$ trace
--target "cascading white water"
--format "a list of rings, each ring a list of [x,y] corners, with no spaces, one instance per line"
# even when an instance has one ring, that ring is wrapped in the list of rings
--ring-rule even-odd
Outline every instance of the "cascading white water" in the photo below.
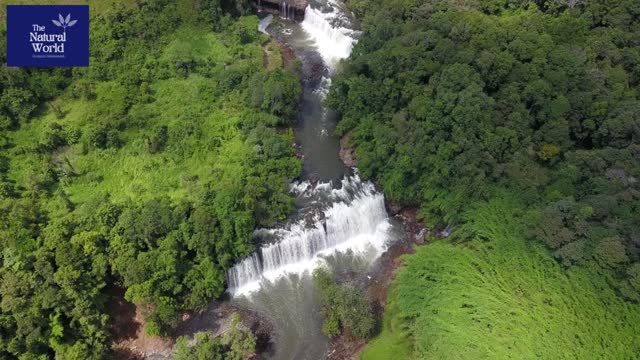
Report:
[[[280,9],[280,18],[287,20],[292,20],[293,18],[293,12],[291,8],[287,2],[283,1],[281,4]]]
[[[258,25],[258,30],[263,33],[265,34],[269,34],[268,33],[266,30],[272,22],[273,20],[273,15],[269,14],[267,16],[260,20],[259,24]]]
[[[300,274],[313,269],[323,263],[323,257],[336,253],[351,252],[356,255],[372,260],[385,250],[389,237],[387,230],[390,226],[385,208],[383,194],[376,191],[372,183],[362,182],[358,175],[343,177],[340,189],[335,189],[331,182],[320,183],[313,186],[307,181],[293,183],[290,190],[299,198],[308,199],[312,205],[300,211],[302,219],[279,229],[261,229],[256,231],[256,235],[268,235],[272,241],[262,247],[228,271],[227,280],[230,293],[234,295],[249,294],[260,289],[263,280],[273,282],[277,279],[293,273]],[[313,41],[326,66],[331,70],[339,60],[348,57],[355,42],[356,32],[341,26],[350,24],[348,18],[341,13],[335,3],[327,3],[330,12],[323,12],[308,6],[301,27]],[[323,99],[331,84],[330,78],[322,76],[322,82],[312,91]],[[283,1],[280,6],[280,17],[286,19],[290,17],[291,8]],[[261,22],[258,28],[262,31],[267,27]],[[326,110],[322,109],[322,119],[326,118]],[[320,135],[327,134],[326,129],[322,128]]]
[[[342,14],[336,11],[325,13],[308,5],[306,9],[303,22],[301,23],[302,27],[314,41],[322,57],[329,68],[333,68],[339,60],[349,56],[356,41],[355,37],[357,33],[350,29],[338,25],[336,20],[341,20]]]
[[[388,238],[387,231],[389,224],[382,194],[376,191],[370,182],[362,183],[357,175],[343,180],[342,189],[332,189],[331,183],[324,183],[312,188],[306,183],[292,185],[292,190],[300,196],[312,196],[319,199],[323,197],[334,203],[315,215],[312,221],[303,219],[283,229],[267,230],[259,230],[275,236],[278,240],[261,248],[251,256],[245,259],[229,270],[227,278],[230,292],[235,295],[248,294],[260,288],[261,281],[267,280],[272,281],[291,273],[301,273],[311,270],[321,264],[322,257],[333,253],[350,251],[359,255],[371,254],[375,256],[383,252],[386,248]]]
[[[227,272],[227,283],[234,305],[264,314],[273,324],[272,338],[274,353],[266,356],[272,359],[326,359],[329,340],[321,331],[323,321],[316,286],[310,274],[317,266],[327,266],[339,276],[340,281],[349,281],[360,286],[370,281],[365,274],[377,266],[376,260],[390,246],[402,236],[395,220],[387,216],[383,197],[370,182],[363,182],[356,176],[349,176],[352,172],[338,158],[340,142],[333,134],[337,118],[334,112],[324,107],[322,102],[331,84],[331,77],[339,60],[348,57],[359,32],[351,30],[351,18],[344,13],[345,5],[339,0],[313,0],[315,8],[307,7],[304,21],[300,24],[273,18],[275,25],[267,27],[262,21],[259,27],[291,47],[302,62],[303,92],[295,135],[299,153],[303,160],[302,176],[306,179],[320,179],[320,183],[305,181],[291,183],[290,190],[296,197],[297,210],[288,223],[275,229],[258,229],[254,235],[263,245],[250,256],[237,264]],[[280,18],[296,17],[295,8],[283,5],[280,1]],[[341,180],[341,187],[330,183]]]

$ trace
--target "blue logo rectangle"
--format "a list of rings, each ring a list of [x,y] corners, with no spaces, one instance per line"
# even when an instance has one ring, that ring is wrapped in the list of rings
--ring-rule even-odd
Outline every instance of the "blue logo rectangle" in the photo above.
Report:
[[[6,36],[7,66],[33,66],[44,67],[67,66],[89,66],[89,5],[7,5],[7,31]]]

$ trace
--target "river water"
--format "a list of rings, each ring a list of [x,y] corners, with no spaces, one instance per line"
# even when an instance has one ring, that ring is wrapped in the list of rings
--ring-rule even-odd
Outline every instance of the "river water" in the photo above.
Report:
[[[231,300],[235,305],[257,311],[270,319],[274,326],[270,357],[274,359],[322,359],[327,356],[329,339],[321,333],[322,320],[317,293],[310,274],[318,266],[328,266],[342,278],[364,283],[368,272],[376,265],[376,261],[389,245],[404,234],[400,224],[386,214],[383,194],[377,191],[372,183],[363,181],[358,177],[356,169],[348,169],[339,158],[339,139],[333,134],[338,116],[322,104],[331,83],[331,75],[339,70],[339,60],[348,57],[359,33],[352,30],[351,20],[340,3],[326,0],[320,2],[314,2],[307,8],[304,21],[300,24],[273,16],[264,18],[260,25],[260,31],[266,32],[289,45],[302,62],[303,94],[295,131],[296,142],[303,157],[303,172],[299,180],[291,184],[291,191],[296,198],[296,211],[284,225],[274,229],[260,229],[255,232],[256,241],[261,245],[255,253],[229,270],[227,278]]]

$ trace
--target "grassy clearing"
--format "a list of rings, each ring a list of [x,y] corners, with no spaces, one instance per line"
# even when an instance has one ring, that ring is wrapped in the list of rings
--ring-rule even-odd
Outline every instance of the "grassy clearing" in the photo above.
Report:
[[[221,64],[230,63],[233,59],[228,48],[223,44],[219,34],[208,32],[194,26],[186,26],[173,33],[174,38],[168,45],[162,58],[163,60],[170,61],[177,58],[182,58],[186,57],[198,62],[208,62]]]
[[[196,73],[182,79],[172,78],[157,81],[150,85],[154,101],[136,105],[131,109],[127,122],[128,128],[120,134],[124,144],[121,149],[94,149],[87,151],[85,144],[81,143],[59,150],[56,156],[69,164],[77,176],[63,186],[66,193],[74,203],[81,203],[89,200],[99,194],[109,194],[114,201],[133,199],[142,201],[164,195],[174,198],[195,200],[189,190],[197,188],[198,184],[209,179],[216,169],[223,173],[227,170],[225,164],[232,168],[244,162],[253,150],[244,145],[242,140],[245,135],[237,128],[243,109],[235,103],[244,103],[241,93],[230,93],[221,98],[216,97],[214,85],[211,80]],[[24,150],[33,146],[34,139],[40,139],[54,123],[66,128],[76,128],[88,133],[96,121],[96,103],[90,100],[64,99],[60,101],[65,116],[59,120],[45,105],[43,113],[12,134],[12,141],[16,146],[10,176],[17,183],[27,182],[34,161],[39,161],[37,155]],[[161,60],[169,62],[180,54],[201,62],[224,65],[234,60],[218,34],[204,32],[188,25],[176,31],[166,48]],[[168,127],[171,140],[164,152],[151,154],[145,147],[145,139],[152,136],[153,129],[163,125]],[[259,44],[247,44],[243,50],[247,53],[253,53],[260,50]],[[247,57],[244,62],[255,62],[259,57]],[[225,148],[224,157],[218,153]]]
[[[265,64],[269,70],[283,67],[283,63],[282,54],[279,45],[275,41],[271,40],[263,46],[263,50],[265,55]]]
[[[412,354],[412,337],[406,322],[404,322],[398,313],[397,304],[389,302],[385,310],[382,331],[365,349],[362,355],[362,359],[377,360],[386,360],[391,358],[404,359],[410,359]],[[391,288],[390,293],[395,292],[395,288]]]
[[[453,239],[418,248],[416,254],[404,257],[405,265],[398,273],[385,315],[383,332],[363,351],[362,359],[388,359],[392,358],[425,359],[634,359],[640,354],[640,310],[638,305],[623,302],[607,284],[604,276],[584,267],[564,271],[543,247],[523,240],[525,215],[512,200],[503,197],[480,205],[465,213],[469,223],[457,232],[474,234],[472,241],[457,243]]]

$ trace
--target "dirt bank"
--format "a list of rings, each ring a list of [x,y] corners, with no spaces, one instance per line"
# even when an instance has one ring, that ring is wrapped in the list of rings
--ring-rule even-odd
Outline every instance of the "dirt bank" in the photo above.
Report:
[[[346,166],[351,167],[356,167],[357,165],[356,157],[354,148],[350,146],[350,142],[352,133],[349,132],[340,138],[340,143],[339,156],[342,161]]]
[[[140,308],[126,301],[122,289],[115,288],[110,290],[110,298],[108,306],[110,317],[109,327],[112,340],[112,349],[115,358],[126,360],[138,360],[152,357],[156,359],[170,358],[173,352],[176,339],[181,336],[193,336],[196,332],[207,331],[219,336],[230,328],[234,314],[239,314],[243,325],[250,329],[256,336],[258,352],[266,351],[270,343],[270,336],[274,326],[265,318],[258,313],[236,307],[228,302],[215,300],[211,302],[207,308],[201,311],[189,311],[182,314],[180,323],[172,335],[167,337],[151,336],[144,333],[144,319]]]

